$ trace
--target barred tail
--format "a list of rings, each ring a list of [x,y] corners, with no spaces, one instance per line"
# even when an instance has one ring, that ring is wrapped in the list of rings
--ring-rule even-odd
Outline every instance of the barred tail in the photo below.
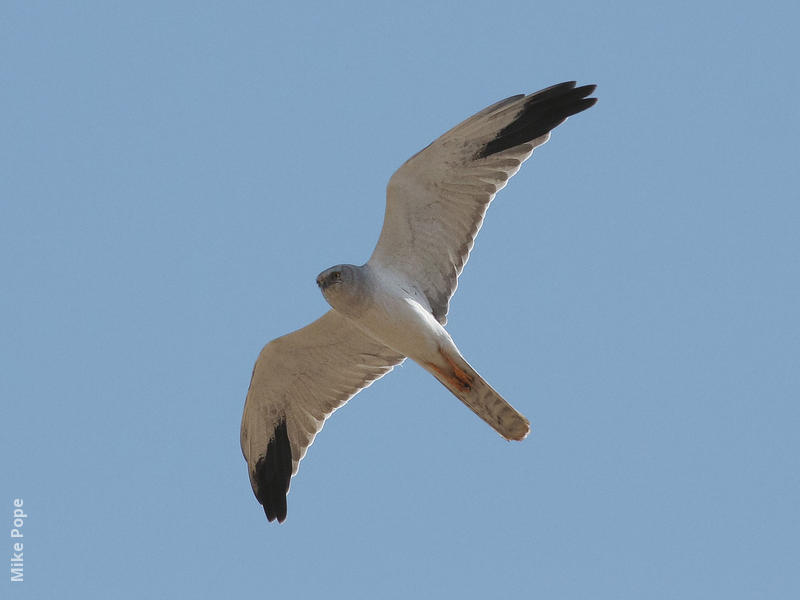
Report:
[[[500,396],[461,356],[453,356],[440,348],[440,353],[447,366],[440,366],[430,362],[424,365],[441,383],[476,414],[507,440],[523,440],[530,431],[529,421]]]

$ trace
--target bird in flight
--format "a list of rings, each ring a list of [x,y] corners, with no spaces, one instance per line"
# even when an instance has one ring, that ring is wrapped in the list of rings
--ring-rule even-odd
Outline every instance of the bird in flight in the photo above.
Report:
[[[549,140],[551,130],[572,116],[594,105],[597,99],[588,97],[597,86],[564,82],[528,95],[515,95],[491,105],[448,131],[402,165],[388,182],[384,224],[375,250],[364,266],[338,265],[321,272],[316,281],[331,310],[309,325],[267,343],[256,360],[245,404],[241,430],[241,447],[248,466],[251,486],[269,521],[285,521],[290,479],[328,416],[355,395],[408,358],[419,364],[506,440],[522,440],[529,432],[529,421],[500,396],[465,359],[444,327],[449,303],[491,200],[536,148]]]

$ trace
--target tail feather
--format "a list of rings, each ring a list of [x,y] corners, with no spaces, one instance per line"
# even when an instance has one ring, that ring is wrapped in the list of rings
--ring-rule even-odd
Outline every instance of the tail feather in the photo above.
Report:
[[[432,363],[424,365],[444,386],[476,414],[507,440],[523,440],[530,431],[529,421],[506,401],[461,357],[453,357],[441,352],[448,365],[445,369]]]

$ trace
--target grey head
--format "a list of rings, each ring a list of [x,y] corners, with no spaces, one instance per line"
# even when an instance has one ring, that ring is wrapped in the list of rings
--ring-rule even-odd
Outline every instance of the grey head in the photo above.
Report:
[[[327,269],[318,275],[316,282],[326,300],[334,309],[345,314],[351,314],[359,309],[364,299],[364,267],[346,264],[342,264]]]

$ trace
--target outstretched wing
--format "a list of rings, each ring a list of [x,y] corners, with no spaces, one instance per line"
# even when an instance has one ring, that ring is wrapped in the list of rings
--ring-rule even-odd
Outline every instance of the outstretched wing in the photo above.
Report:
[[[291,478],[298,470],[298,465],[328,416],[358,392],[385,374],[404,360],[402,356],[364,334],[335,311],[330,311],[310,325],[272,341],[264,347],[256,362],[244,409],[241,432],[241,447],[248,464],[251,484],[256,497],[263,506],[268,519],[283,522],[287,512],[286,498]]]
[[[575,88],[575,82],[565,82],[526,96],[518,95],[503,100],[485,109],[453,128],[406,162],[392,177],[388,185],[385,219],[380,237],[369,263],[400,274],[424,293],[437,320],[445,325],[449,301],[457,286],[457,278],[465,265],[487,208],[494,196],[519,169],[535,148],[548,140],[550,131],[569,117],[590,107],[597,101],[588,97],[595,89],[594,84]]]

